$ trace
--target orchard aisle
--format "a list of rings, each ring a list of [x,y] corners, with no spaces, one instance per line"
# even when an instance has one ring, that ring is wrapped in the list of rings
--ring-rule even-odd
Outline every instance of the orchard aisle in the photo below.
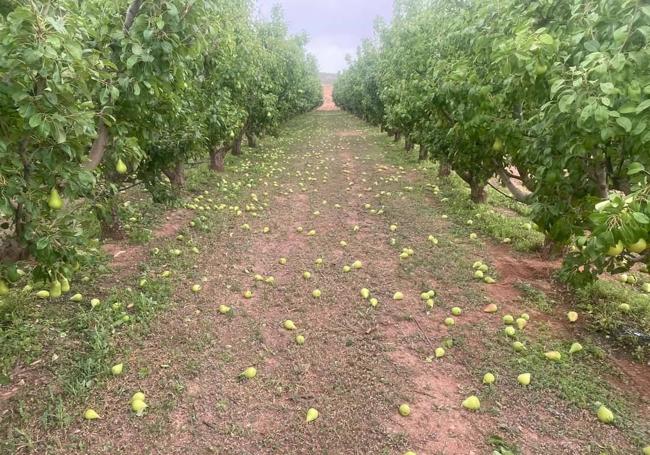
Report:
[[[544,325],[533,310],[514,306],[514,299],[498,300],[502,294],[473,279],[472,263],[489,259],[489,242],[471,240],[441,215],[445,212],[427,196],[420,175],[386,163],[383,154],[388,140],[343,112],[311,112],[293,123],[295,138],[285,162],[277,163],[284,178],[270,178],[249,194],[251,203],[269,205],[257,218],[245,212],[226,236],[209,239],[196,263],[196,275],[209,277],[201,292],[194,296],[185,288],[176,290],[182,304],[156,321],[149,338],[133,350],[130,363],[149,367],[147,376],[134,370],[94,395],[95,409],[102,409],[103,420],[77,425],[61,436],[61,453],[100,453],[221,454],[402,454],[411,450],[419,455],[489,453],[499,447],[517,447],[523,453],[590,453],[597,447],[612,447],[626,454],[638,449],[625,431],[598,422],[593,414],[563,402],[555,391],[536,387],[546,379],[534,376],[530,390],[516,383],[525,366],[514,368],[506,359],[516,356],[503,332],[502,315],[530,312],[530,330]],[[123,405],[135,389],[145,391],[149,407],[143,418],[134,417]],[[460,403],[472,394],[481,399],[480,412],[465,410]],[[490,371],[498,378],[493,386],[482,385],[483,374]],[[454,306],[462,309],[452,325],[444,324]],[[252,365],[258,373],[251,379],[242,379],[239,374]],[[320,417],[308,424],[305,420],[308,409],[317,408]],[[432,309],[420,294],[435,289]],[[500,306],[497,314],[484,313],[483,308],[491,302]],[[410,416],[400,416],[399,405],[409,404]],[[295,331],[282,328],[287,318],[295,323]],[[219,305],[229,305],[231,312],[221,315]],[[445,355],[436,359],[435,348],[444,348]],[[362,268],[343,271],[359,260]],[[304,345],[296,343],[296,335],[304,335]],[[370,299],[360,295],[363,288],[369,289]]]

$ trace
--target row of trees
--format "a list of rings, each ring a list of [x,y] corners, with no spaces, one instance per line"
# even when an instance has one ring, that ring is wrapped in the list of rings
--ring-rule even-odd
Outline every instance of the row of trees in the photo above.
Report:
[[[16,279],[15,261],[29,257],[36,261],[35,278],[54,281],[69,276],[84,258],[85,227],[76,214],[81,207],[93,206],[106,235],[117,220],[116,195],[121,188],[141,181],[158,201],[184,184],[183,164],[205,157],[215,171],[223,170],[225,153],[239,154],[244,136],[252,147],[260,135],[274,133],[281,121],[319,105],[322,97],[315,59],[305,52],[306,37],[289,35],[280,10],[276,9],[267,23],[252,20],[252,4],[246,0],[114,0],[64,0],[36,1],[0,0],[0,224],[0,291],[6,292],[6,283]]]
[[[407,150],[419,143],[421,159],[430,158],[439,162],[442,175],[452,169],[469,185],[473,202],[484,202],[487,181],[497,175],[516,199],[531,206],[535,223],[555,245],[574,245],[566,260],[568,277],[578,281],[590,280],[604,271],[624,271],[637,262],[650,262],[646,241],[650,230],[650,6],[638,0],[508,0],[496,2],[489,0],[448,1],[430,0],[397,0],[392,25],[376,24],[376,39],[364,42],[349,69],[341,75],[333,90],[336,104],[406,141]]]

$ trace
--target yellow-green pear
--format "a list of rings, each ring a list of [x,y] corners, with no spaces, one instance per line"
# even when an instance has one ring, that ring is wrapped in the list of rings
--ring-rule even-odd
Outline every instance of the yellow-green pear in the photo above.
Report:
[[[403,293],[398,291],[397,293],[396,291],[393,297],[394,300],[403,300],[404,296]]]
[[[454,318],[450,317],[448,317],[444,320],[444,324],[447,326],[452,326],[456,323],[455,322]]]
[[[132,410],[137,414],[135,415],[141,416],[146,408],[147,408],[147,404],[142,400],[136,399],[131,402],[131,406]]]
[[[312,291],[312,296],[315,298],[320,298],[321,296],[321,291],[318,289],[316,289]]]
[[[52,188],[50,195],[48,199],[48,204],[50,208],[54,210],[58,210],[62,208],[63,206],[63,201],[60,197],[58,192],[56,188]]]
[[[126,174],[128,170],[127,167],[124,162],[120,159],[118,159],[116,166],[116,172],[120,174]]]
[[[46,299],[50,297],[50,295],[49,291],[45,290],[41,290],[36,293],[36,296],[41,299]]]
[[[405,403],[400,405],[398,410],[399,410],[400,415],[404,416],[405,417],[410,415],[411,409],[410,411],[410,406],[407,404]]]
[[[292,320],[285,320],[283,323],[283,327],[287,330],[295,330],[296,328],[296,326]]]
[[[631,308],[629,304],[625,303],[622,303],[618,305],[619,310],[620,310],[625,313],[629,312]]]
[[[527,320],[523,318],[517,318],[515,322],[519,330],[523,330],[527,324]]]
[[[515,328],[511,326],[507,326],[506,328],[505,326],[504,332],[506,335],[510,337],[514,337],[516,333],[516,329]]]
[[[645,239],[641,238],[636,242],[627,246],[627,249],[631,252],[638,253],[642,253],[647,247],[647,243]]]
[[[377,299],[373,297],[371,298],[370,298],[369,302],[372,307],[375,307],[379,304],[378,299]]]
[[[469,410],[476,411],[476,410],[480,409],[480,403],[479,398],[473,395],[463,400],[462,405],[463,407]]]
[[[54,280],[51,284],[50,293],[50,297],[52,298],[56,298],[60,297],[62,293],[61,288],[61,284],[59,280]]]
[[[357,269],[361,269],[363,266],[362,262],[358,260],[357,260],[353,262],[352,267],[352,268]]]
[[[642,450],[642,454],[645,455],[650,455],[650,445],[645,447]]]
[[[529,373],[525,373],[518,375],[517,379],[519,383],[520,384],[526,386],[530,384],[531,380],[531,374]]]
[[[191,287],[191,291],[195,293],[198,293],[201,289],[201,285],[197,284],[195,284]]]
[[[445,349],[441,347],[439,347],[435,349],[435,354],[436,358],[440,358],[444,356],[445,354]]]
[[[597,416],[600,421],[608,424],[613,422],[615,418],[615,417],[612,411],[602,404],[598,409],[597,412]]]
[[[578,313],[574,311],[570,311],[567,313],[567,317],[570,322],[576,322],[578,319]]]
[[[414,452],[412,451],[408,451],[403,454],[404,455],[418,455]]]
[[[86,409],[83,415],[84,419],[89,420],[94,420],[102,418],[97,414],[97,412],[92,409],[88,408],[90,409]]]
[[[619,240],[615,246],[609,247],[607,251],[607,255],[612,257],[617,256],[621,254],[624,248],[623,242]]]
[[[344,273],[347,273],[351,271],[351,267],[347,265],[344,265],[343,269],[342,269]]]
[[[306,421],[307,423],[311,422],[315,420],[319,417],[319,411],[314,408],[309,408],[306,415]]]
[[[252,291],[248,290],[246,290],[245,292],[244,290],[243,296],[244,298],[249,299],[253,297],[253,295]]]
[[[579,342],[573,342],[569,350],[570,355],[571,354],[582,351],[583,347],[582,346]]]
[[[230,312],[232,308],[224,304],[220,304],[222,305],[219,305],[218,310],[221,314],[226,314]]]
[[[282,256],[279,260],[279,264],[284,265],[286,265],[287,261],[287,259],[283,257]]]
[[[368,299],[370,295],[370,291],[366,288],[362,288],[360,292],[361,296],[365,299]]]
[[[459,307],[454,307],[451,309],[451,313],[455,316],[457,316],[461,315],[462,311],[463,310]]]
[[[61,283],[61,291],[62,293],[66,293],[70,291],[70,285],[68,280],[66,277],[62,277],[60,281]]]
[[[496,282],[493,278],[489,276],[485,276],[483,279],[483,281],[487,284],[494,284]]]
[[[496,379],[493,373],[487,372],[489,373],[485,373],[483,377],[483,383],[489,385],[494,383]]]
[[[7,284],[2,280],[0,280],[0,296],[5,296],[9,294],[9,288]]]
[[[297,335],[295,339],[296,343],[296,344],[300,345],[304,345],[305,341],[305,337],[302,335]]]
[[[550,360],[557,361],[561,360],[561,353],[557,351],[548,351],[550,352],[545,352],[545,357]]]
[[[255,377],[257,373],[257,372],[256,368],[251,366],[245,369],[242,374],[246,379],[251,379]]]
[[[119,363],[111,367],[111,373],[116,376],[122,374],[123,370],[123,363]]]
[[[97,306],[101,304],[100,300],[96,298],[94,298],[90,300],[91,308],[95,308]]]
[[[304,279],[310,279],[311,277],[311,273],[308,271],[303,272],[303,275],[302,275]]]
[[[474,273],[474,278],[480,279],[484,278],[484,273],[480,270],[476,270]]]
[[[523,343],[519,341],[515,341],[512,345],[514,350],[517,352],[520,352],[526,349],[524,344]]]
[[[512,315],[508,314],[503,316],[503,320],[504,324],[509,324],[507,325],[513,324],[514,320],[514,318]]]

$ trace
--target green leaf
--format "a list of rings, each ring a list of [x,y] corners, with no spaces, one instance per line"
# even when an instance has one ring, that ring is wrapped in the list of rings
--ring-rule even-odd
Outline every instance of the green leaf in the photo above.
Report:
[[[561,112],[565,113],[569,111],[570,106],[572,105],[575,100],[575,95],[573,94],[568,94],[570,95],[565,95],[561,97],[558,103],[558,107],[560,111]]]
[[[646,99],[648,100],[645,100],[638,105],[636,109],[636,113],[640,113],[642,112],[649,107],[650,107],[650,99]]]
[[[641,212],[633,212],[632,215],[633,217],[638,223],[643,224],[648,224],[650,223],[650,219],[648,216]]]
[[[29,118],[29,126],[33,128],[37,127],[41,124],[43,119],[41,114],[37,113],[36,113]]]
[[[627,174],[629,175],[633,175],[638,173],[644,171],[645,168],[643,164],[638,162],[633,162],[628,166],[628,170]]]
[[[607,95],[612,95],[618,93],[617,89],[615,87],[611,82],[604,82],[606,83],[601,83],[600,86],[601,91]]]
[[[554,40],[552,36],[548,34],[543,34],[539,36],[539,41],[544,44],[547,45],[552,45],[554,44]]]
[[[628,133],[630,132],[632,128],[632,124],[631,120],[625,117],[620,117],[616,119],[616,123],[620,126]]]

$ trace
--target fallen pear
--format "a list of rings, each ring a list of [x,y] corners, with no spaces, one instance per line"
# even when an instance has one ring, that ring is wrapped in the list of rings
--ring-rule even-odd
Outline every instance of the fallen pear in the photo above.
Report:
[[[476,410],[480,409],[480,403],[479,398],[473,395],[463,400],[462,405],[463,407],[469,410],[476,411]]]
[[[316,289],[312,291],[312,296],[315,298],[320,298],[321,296],[321,291],[318,289]]]
[[[527,321],[531,320],[530,319],[530,316],[526,313],[522,313],[520,317],[521,318]]]
[[[131,403],[138,400],[140,401],[144,401],[145,399],[145,394],[142,392],[136,392],[131,398],[129,402],[130,403]]]
[[[0,296],[5,296],[9,294],[9,288],[7,284],[2,280],[0,280]]]
[[[308,271],[304,271],[302,275],[304,279],[310,279],[311,277],[311,273]]]
[[[517,379],[519,383],[520,384],[526,386],[530,384],[531,380],[531,374],[529,373],[525,373],[518,375]]]
[[[441,347],[439,347],[435,349],[435,354],[436,358],[440,358],[444,356],[445,354],[445,349]]]
[[[514,337],[516,333],[516,329],[515,328],[511,326],[507,326],[506,328],[505,326],[504,332],[506,335],[510,337]]]
[[[351,267],[347,265],[345,265],[342,270],[343,270],[344,273],[347,273],[351,271]]]
[[[524,343],[523,343],[519,341],[515,341],[512,345],[513,349],[517,352],[520,352],[526,349]]]
[[[485,384],[489,385],[494,383],[496,379],[494,375],[494,374],[491,373],[489,372],[484,374],[482,382]]]
[[[567,317],[570,322],[576,322],[578,319],[578,313],[574,311],[570,311],[567,313]]]
[[[144,401],[139,399],[136,399],[131,402],[131,409],[135,412],[137,416],[142,416],[142,415],[144,411],[147,407],[147,405]]]
[[[550,352],[545,352],[545,357],[550,360],[557,361],[561,360],[561,353],[557,351],[548,351]]]
[[[642,454],[645,455],[650,455],[650,445],[645,447],[642,450]]]
[[[410,407],[408,404],[404,403],[405,404],[401,404],[398,409],[400,415],[405,417],[410,415],[411,409],[410,411]]]
[[[582,346],[579,342],[573,342],[569,350],[570,355],[571,354],[582,351],[583,347]]]
[[[123,363],[118,363],[120,364],[113,365],[111,368],[111,373],[116,376],[121,374],[123,370]]]
[[[248,290],[246,290],[245,292],[244,290],[243,296],[244,298],[249,299],[253,297],[253,295],[252,291]]]
[[[94,298],[90,300],[91,308],[95,308],[96,306],[100,305],[101,301],[99,299],[95,298]]]
[[[629,304],[625,303],[621,303],[620,305],[619,303],[618,309],[625,313],[629,312],[631,308]]]
[[[393,297],[394,300],[403,300],[404,296],[402,293],[402,292],[397,291],[399,292],[395,292],[394,296]]]
[[[455,320],[451,317],[448,317],[444,320],[444,324],[447,326],[453,326],[455,324]]]
[[[306,415],[306,421],[307,423],[311,422],[315,420],[319,417],[319,411],[314,408],[309,408]]]
[[[527,320],[523,318],[517,318],[515,322],[519,330],[523,330],[526,326],[527,324]]]
[[[483,279],[483,281],[487,284],[493,284],[497,281],[493,279],[493,278],[489,276],[485,276]]]
[[[296,344],[300,345],[304,345],[305,341],[305,337],[302,335],[297,335],[295,339],[296,343]]]
[[[366,288],[362,288],[360,292],[360,294],[364,299],[368,299],[370,295],[370,291]]]
[[[88,408],[90,409],[86,409],[83,415],[84,419],[89,420],[94,420],[102,418],[97,414],[97,412],[92,409]]]
[[[68,300],[75,302],[80,302],[84,299],[83,298],[82,294],[78,293],[76,294],[75,294]]]
[[[509,325],[513,324],[514,320],[514,317],[511,315],[509,314],[505,314],[502,319],[504,323],[505,324]]]
[[[50,295],[49,291],[45,290],[41,290],[36,293],[36,296],[41,299],[46,299],[50,297]]]
[[[361,269],[363,266],[362,262],[358,260],[355,260],[352,265],[352,268],[357,269]]]
[[[457,316],[461,315],[462,311],[463,310],[459,307],[453,307],[451,310],[452,315]]]
[[[220,305],[219,305],[218,309],[221,314],[226,314],[230,312],[232,308],[226,305],[222,304]]]
[[[628,251],[635,253],[642,253],[647,247],[647,243],[645,239],[641,238],[638,241],[632,244],[628,245],[627,246]]]
[[[197,293],[201,290],[201,285],[197,284],[194,284],[191,288],[192,292]]]
[[[608,424],[613,422],[615,418],[615,417],[612,411],[605,406],[601,404],[597,411],[597,416],[600,421]]]
[[[62,293],[66,293],[70,291],[70,285],[68,279],[64,277],[62,277],[60,281],[61,285],[61,291]]]
[[[282,256],[279,260],[279,264],[282,265],[286,265],[287,261],[287,259],[283,257]]]
[[[412,451],[408,451],[403,454],[404,455],[418,455],[414,452]],[[650,455],[650,452],[649,453]]]
[[[59,280],[54,280],[51,285],[50,290],[50,297],[53,298],[57,298],[61,296],[62,294],[61,284]]]
[[[498,308],[496,304],[492,303],[490,304],[488,304],[483,310],[484,312],[489,313],[494,313],[498,311]]]
[[[283,327],[287,330],[295,330],[296,328],[296,326],[292,320],[285,320],[283,323]]]
[[[473,240],[477,239],[477,234],[475,233],[471,233],[469,236],[469,238]]]
[[[377,299],[373,297],[374,298],[370,298],[369,302],[372,307],[376,307],[378,304],[379,303]]]
[[[484,273],[480,270],[476,270],[473,275],[475,279],[480,279],[484,278]]]
[[[257,372],[256,368],[251,366],[251,367],[246,368],[241,375],[247,379],[251,379],[255,377],[257,373]]]

